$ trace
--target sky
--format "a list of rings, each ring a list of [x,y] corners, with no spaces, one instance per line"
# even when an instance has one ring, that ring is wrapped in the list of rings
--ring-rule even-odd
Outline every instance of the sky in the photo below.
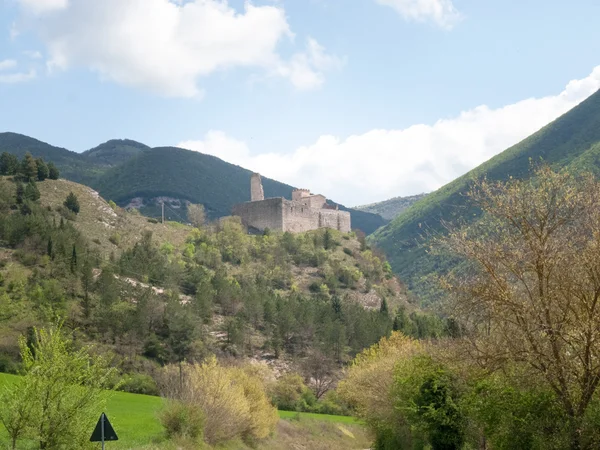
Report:
[[[0,131],[18,132],[80,153],[110,139],[129,138],[154,146],[177,146],[209,154],[289,184],[323,194],[337,202],[352,206],[435,190],[526,137],[600,89],[600,1],[506,0],[101,0],[0,0]]]

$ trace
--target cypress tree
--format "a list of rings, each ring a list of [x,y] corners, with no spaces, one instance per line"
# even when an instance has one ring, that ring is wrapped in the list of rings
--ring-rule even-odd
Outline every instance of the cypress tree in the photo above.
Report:
[[[75,245],[73,245],[72,254],[70,264],[70,268],[72,273],[75,273],[77,266],[77,254]]]
[[[53,252],[53,242],[51,237],[49,237],[47,244],[47,255],[52,259],[54,259]]]
[[[385,298],[383,298],[380,307],[380,313],[383,314],[388,315],[389,311],[388,310],[388,306],[387,302]]]

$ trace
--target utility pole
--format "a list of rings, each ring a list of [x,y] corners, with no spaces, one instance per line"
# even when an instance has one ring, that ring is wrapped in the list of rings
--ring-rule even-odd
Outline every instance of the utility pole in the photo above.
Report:
[[[162,218],[161,223],[164,224],[164,201],[161,201],[162,213]]]

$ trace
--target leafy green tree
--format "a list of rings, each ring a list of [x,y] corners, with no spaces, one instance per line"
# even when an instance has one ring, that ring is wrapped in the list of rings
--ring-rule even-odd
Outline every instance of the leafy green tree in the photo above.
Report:
[[[24,180],[29,182],[30,181],[36,181],[38,174],[38,167],[35,160],[31,154],[28,151],[25,156],[21,162],[20,169],[20,173]]]
[[[76,214],[78,214],[80,210],[80,205],[77,196],[72,192],[70,192],[66,199],[64,203],[63,203],[65,207],[71,211]]]
[[[30,181],[26,186],[24,191],[24,195],[25,199],[29,200],[34,202],[40,199],[40,193],[35,182],[36,181]]]
[[[15,175],[17,172],[19,166],[19,162],[16,156],[7,152],[3,152],[0,156],[0,175]]]
[[[25,375],[17,380],[14,387],[10,385],[3,389],[0,415],[3,423],[11,428],[11,439],[15,444],[19,438],[36,439],[41,450],[75,449],[88,447],[89,434],[105,401],[107,389],[110,385],[115,369],[110,368],[106,357],[92,355],[90,347],[76,348],[71,340],[63,333],[61,324],[53,327],[35,331],[35,341],[30,348],[23,336],[19,342]]]
[[[40,181],[44,181],[45,179],[49,177],[49,169],[47,165],[43,160],[42,158],[38,158],[35,160],[37,167],[37,180]]]
[[[48,178],[54,180],[58,180],[60,174],[58,169],[54,164],[52,161],[47,164],[48,168]]]

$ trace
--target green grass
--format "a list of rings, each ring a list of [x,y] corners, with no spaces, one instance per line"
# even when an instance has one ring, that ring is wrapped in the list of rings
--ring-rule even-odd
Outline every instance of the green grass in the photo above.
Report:
[[[108,448],[131,449],[152,446],[152,444],[160,444],[164,439],[161,426],[158,420],[157,415],[163,403],[163,398],[120,392],[114,392],[110,397],[104,410],[119,438],[119,441],[110,443]],[[311,423],[317,422],[360,426],[361,424],[358,420],[352,417],[309,413],[300,413],[300,422],[303,428],[315,427]],[[18,380],[18,376],[5,374],[0,374],[0,390],[4,384],[13,383]],[[298,417],[296,412],[286,411],[279,411],[280,418],[292,421]],[[5,438],[5,431],[3,428],[0,432],[0,445]],[[98,417],[103,412],[99,408]],[[93,430],[89,429],[90,436]]]

